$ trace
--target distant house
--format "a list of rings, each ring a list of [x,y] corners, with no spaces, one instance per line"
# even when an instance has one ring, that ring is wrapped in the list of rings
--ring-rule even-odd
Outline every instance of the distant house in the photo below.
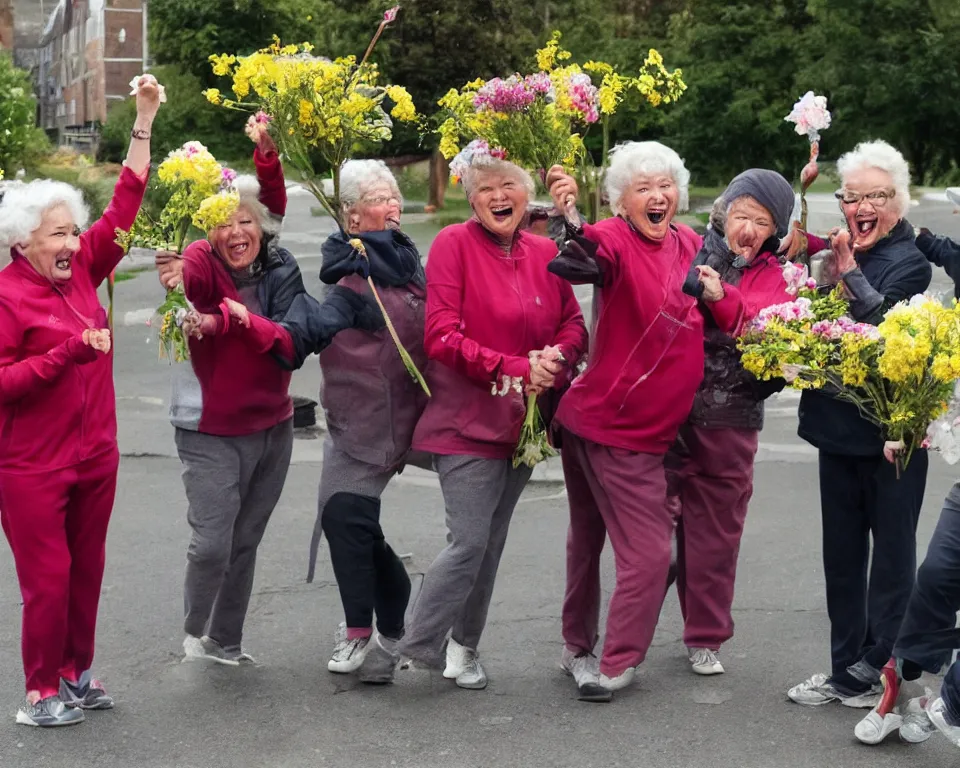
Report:
[[[72,146],[84,151],[95,151],[99,138],[99,126],[105,121],[110,103],[127,97],[130,91],[129,81],[147,68],[147,0],[58,0],[46,20],[40,40],[35,71],[39,101],[39,124],[58,144]]]

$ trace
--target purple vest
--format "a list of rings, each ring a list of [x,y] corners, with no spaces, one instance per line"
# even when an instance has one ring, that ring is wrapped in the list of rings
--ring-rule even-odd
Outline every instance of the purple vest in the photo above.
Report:
[[[399,467],[409,451],[415,426],[428,400],[418,383],[409,375],[387,328],[374,333],[353,329],[341,331],[320,355],[322,378],[320,398],[325,412],[328,432],[336,447],[357,460],[386,469]],[[378,287],[378,293],[403,344],[421,372],[425,371],[427,360],[423,345],[424,333],[425,291],[409,283],[402,287]],[[338,284],[362,294],[370,291],[366,281],[355,274],[342,279]]]

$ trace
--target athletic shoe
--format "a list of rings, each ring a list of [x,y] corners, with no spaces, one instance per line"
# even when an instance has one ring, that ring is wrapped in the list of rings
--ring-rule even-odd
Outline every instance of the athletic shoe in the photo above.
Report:
[[[600,686],[599,662],[595,656],[586,650],[576,653],[564,646],[561,659],[561,668],[574,679],[578,688],[578,697],[580,701],[603,703],[612,701],[612,692]]]
[[[39,700],[32,704],[25,698],[16,714],[16,723],[24,725],[38,727],[56,727],[73,725],[83,722],[85,718],[83,710],[75,707],[67,707],[58,695],[54,695]]]
[[[354,672],[360,668],[366,655],[370,637],[347,638],[347,628],[345,623],[341,622],[335,636],[336,643],[331,658],[328,663],[328,671],[339,674],[346,674]]]
[[[688,648],[689,658],[693,672],[699,675],[708,676],[723,674],[725,670],[718,658],[718,651],[705,648]]]

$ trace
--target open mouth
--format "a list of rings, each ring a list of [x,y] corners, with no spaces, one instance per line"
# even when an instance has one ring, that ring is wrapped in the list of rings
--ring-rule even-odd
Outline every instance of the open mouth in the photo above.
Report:
[[[655,225],[662,223],[665,218],[666,214],[666,210],[652,210],[647,212],[647,217],[650,222]]]
[[[878,222],[876,218],[870,219],[858,220],[856,223],[856,235],[861,238],[867,237],[876,229]]]
[[[249,244],[245,242],[231,245],[228,245],[228,249],[231,257],[237,260],[242,259],[248,251]]]
[[[71,256],[63,256],[56,259],[55,264],[55,268],[59,271],[66,272],[71,270],[72,258]]]
[[[513,206],[501,206],[499,207],[495,207],[491,209],[491,213],[498,222],[503,222],[509,220],[513,214]]]

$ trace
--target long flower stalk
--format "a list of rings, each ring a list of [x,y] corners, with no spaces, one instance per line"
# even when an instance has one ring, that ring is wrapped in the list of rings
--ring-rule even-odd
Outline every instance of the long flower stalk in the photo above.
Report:
[[[417,367],[411,356],[402,343],[375,286],[372,277],[368,276],[367,282],[373,296],[384,318],[387,329],[396,346],[405,367],[410,375],[421,387],[428,397],[433,396],[425,379]],[[350,243],[369,264],[369,259],[364,245],[359,238],[351,238]]]

